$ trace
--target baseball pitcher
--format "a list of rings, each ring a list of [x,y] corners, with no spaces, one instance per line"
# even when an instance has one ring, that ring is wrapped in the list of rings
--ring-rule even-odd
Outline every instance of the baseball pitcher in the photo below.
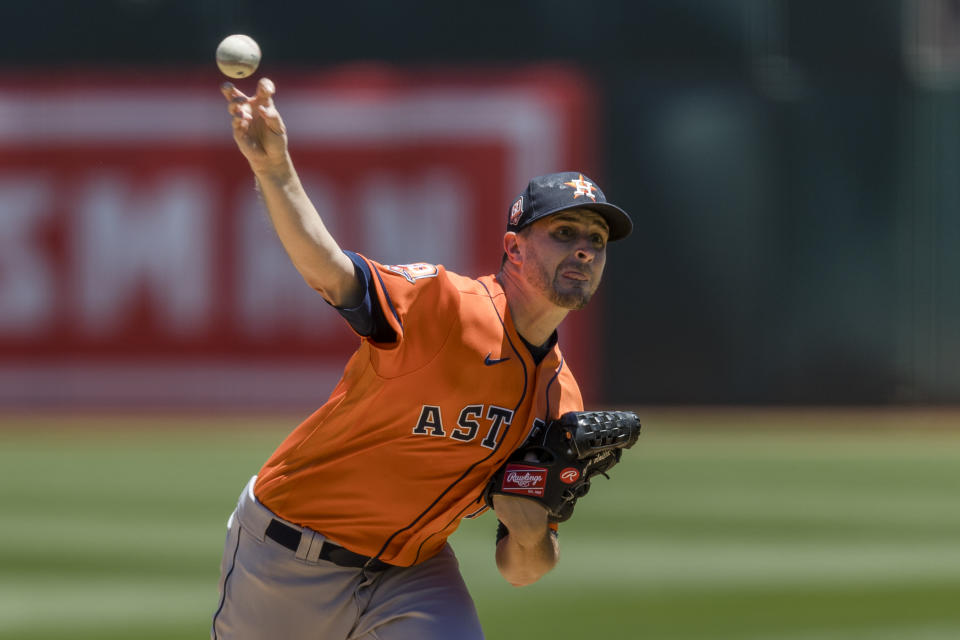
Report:
[[[232,116],[233,136],[255,176],[275,230],[295,267],[359,336],[360,344],[328,400],[286,438],[244,489],[229,522],[211,638],[321,638],[333,640],[468,639],[483,638],[477,614],[447,539],[462,520],[493,509],[499,522],[494,560],[505,579],[517,587],[535,582],[558,562],[557,524],[569,518],[594,475],[607,473],[639,435],[638,419],[630,412],[584,412],[578,387],[557,343],[557,327],[569,312],[585,306],[601,281],[608,242],[626,238],[633,226],[626,212],[608,201],[593,181],[577,171],[535,177],[508,210],[500,272],[472,279],[424,262],[391,266],[340,248],[304,192],[288,153],[287,132],[274,102],[275,84],[261,78],[254,96],[246,96],[228,83],[222,89]]]

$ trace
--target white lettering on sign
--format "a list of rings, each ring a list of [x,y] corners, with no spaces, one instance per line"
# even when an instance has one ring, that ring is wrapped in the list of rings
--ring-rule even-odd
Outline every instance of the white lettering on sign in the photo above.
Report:
[[[253,221],[243,220],[243,200],[230,197],[242,186],[252,195],[252,178],[230,138],[220,99],[199,83],[161,80],[147,88],[134,76],[107,74],[92,86],[16,80],[0,94],[0,371],[12,385],[0,382],[0,402],[82,402],[101,406],[150,398],[157,403],[238,401],[242,404],[294,397],[314,402],[318,386],[293,359],[315,358],[334,382],[353,341],[338,339],[346,324],[300,279],[260,207]],[[475,225],[487,225],[494,212],[478,210],[478,202],[512,202],[518,185],[565,160],[584,99],[580,74],[563,72],[540,79],[522,71],[498,83],[485,77],[421,82],[416,74],[346,75],[348,82],[325,85],[304,77],[284,94],[285,119],[302,147],[297,166],[306,184],[311,171],[328,179],[329,197],[308,186],[308,192],[340,245],[385,263],[437,262],[466,275],[480,267]],[[510,418],[467,411],[454,434],[487,447],[495,447]],[[183,375],[204,360],[217,361],[229,352],[230,360],[195,376]],[[227,375],[228,382],[202,389],[195,380]],[[276,358],[276,368],[262,376],[263,362]],[[308,350],[314,339],[324,350]]]
[[[469,193],[459,177],[453,171],[434,169],[425,172],[415,178],[404,178],[395,174],[375,173],[366,178],[359,187],[358,200],[365,230],[364,246],[369,248],[371,258],[386,264],[405,264],[417,259],[462,270],[472,266],[464,262],[469,233],[464,227],[470,213],[466,208],[471,200]]]
[[[310,289],[296,271],[272,227],[265,205],[252,187],[239,189],[234,215],[240,216],[238,222],[237,313],[242,331],[249,336],[267,338],[293,334],[304,337],[314,337],[327,331],[335,323],[343,321],[329,308],[318,293]],[[333,189],[326,181],[304,177],[304,187],[328,230],[337,238],[336,227],[339,219]]]
[[[117,329],[140,294],[145,294],[161,324],[174,334],[191,334],[202,330],[210,315],[212,271],[210,221],[214,202],[207,182],[195,175],[165,174],[156,178],[146,187],[136,186],[124,174],[100,174],[92,177],[81,189],[76,210],[78,228],[74,236],[76,265],[73,272],[79,304],[78,312],[84,332],[106,334]]]
[[[51,214],[52,186],[49,180],[39,175],[6,174],[0,182],[0,210],[2,217],[0,228],[0,331],[11,334],[41,333],[53,316],[56,290],[53,271],[37,240],[36,233],[38,228]]]

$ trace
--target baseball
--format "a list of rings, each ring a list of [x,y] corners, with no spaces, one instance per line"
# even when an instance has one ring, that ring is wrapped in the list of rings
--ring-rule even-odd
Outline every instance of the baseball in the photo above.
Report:
[[[231,78],[242,78],[250,76],[256,71],[261,59],[261,51],[257,43],[247,35],[239,34],[234,34],[228,36],[220,42],[216,50],[216,63],[222,73]]]

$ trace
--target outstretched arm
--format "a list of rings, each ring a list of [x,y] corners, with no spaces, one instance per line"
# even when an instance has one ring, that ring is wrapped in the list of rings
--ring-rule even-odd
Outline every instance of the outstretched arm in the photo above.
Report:
[[[225,83],[222,88],[232,120],[234,138],[240,150],[247,159],[256,178],[273,225],[292,262],[307,283],[333,305],[350,308],[358,303],[362,290],[351,261],[343,252],[324,224],[303,188],[288,152],[286,129],[273,100],[275,85],[270,79],[262,78],[258,83],[255,95],[249,98],[230,83]]]
[[[498,568],[504,578],[514,586],[524,586],[537,581],[557,564],[559,557],[559,546],[555,535],[550,534],[547,510],[540,503],[521,497],[498,494],[493,496],[493,506],[499,520],[508,529],[508,534],[497,543],[496,560]]]

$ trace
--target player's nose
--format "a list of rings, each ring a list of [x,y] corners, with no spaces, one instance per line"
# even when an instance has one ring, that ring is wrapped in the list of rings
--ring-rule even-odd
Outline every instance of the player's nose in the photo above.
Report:
[[[585,242],[582,241],[576,248],[574,254],[578,261],[587,263],[592,262],[596,259],[597,251],[595,247],[589,241]]]

